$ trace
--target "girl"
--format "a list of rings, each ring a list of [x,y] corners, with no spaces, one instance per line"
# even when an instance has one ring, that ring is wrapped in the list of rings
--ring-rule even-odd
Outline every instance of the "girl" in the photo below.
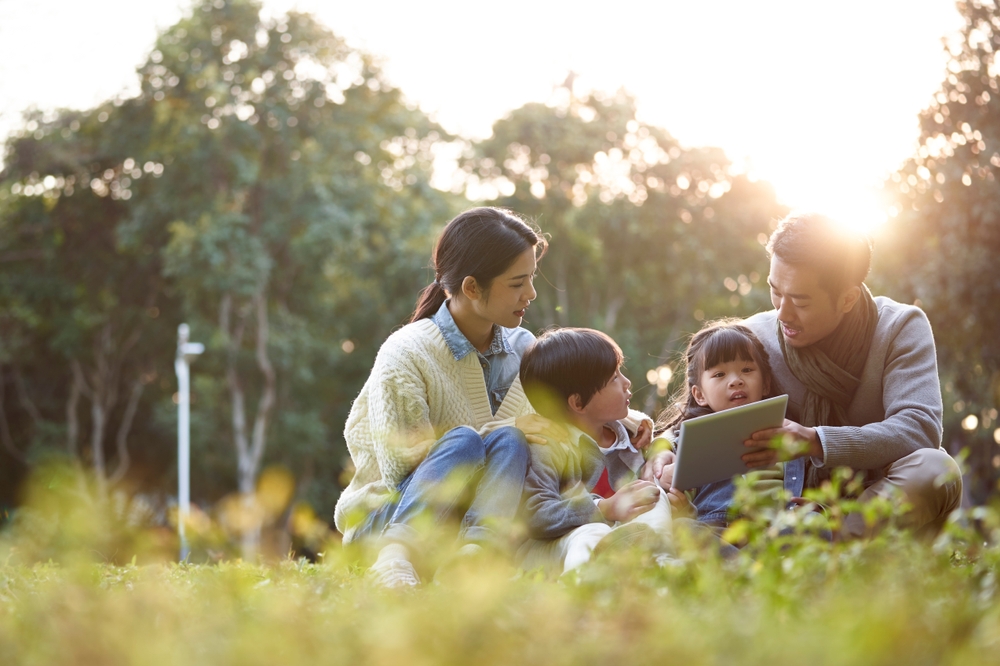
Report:
[[[493,208],[475,208],[459,215],[446,225],[431,257],[436,279],[422,292],[410,323],[388,337],[379,350],[370,376],[353,405],[345,427],[345,439],[357,472],[336,505],[335,522],[346,543],[366,537],[379,537],[382,547],[370,573],[376,582],[387,587],[415,586],[420,582],[410,558],[418,536],[415,525],[421,515],[428,515],[439,525],[452,516],[463,493],[473,497],[461,525],[460,539],[472,545],[461,550],[477,552],[483,544],[500,542],[496,531],[511,523],[518,506],[528,463],[527,442],[513,422],[532,412],[518,379],[520,356],[535,337],[519,325],[536,293],[532,283],[546,243],[537,230],[509,211]]]
[[[739,319],[732,318],[709,322],[691,338],[684,356],[686,382],[673,401],[673,407],[664,412],[659,419],[657,431],[675,441],[684,420],[758,401],[780,393],[767,360],[766,352],[757,337]],[[691,502],[697,510],[697,521],[714,526],[725,526],[733,492],[732,481],[722,481],[695,489]],[[765,491],[776,483],[780,488],[781,479],[775,480],[778,470],[756,472],[755,487]],[[672,465],[667,465],[660,477],[662,486],[667,488],[673,472]],[[671,491],[674,499],[685,502],[676,491]]]

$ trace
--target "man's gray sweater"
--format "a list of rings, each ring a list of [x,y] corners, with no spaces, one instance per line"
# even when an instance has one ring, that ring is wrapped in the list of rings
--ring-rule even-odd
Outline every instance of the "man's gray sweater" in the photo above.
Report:
[[[921,448],[939,448],[942,437],[942,400],[932,331],[926,315],[917,307],[898,303],[886,297],[877,297],[878,322],[858,388],[847,412],[849,426],[823,426],[816,428],[825,453],[825,467],[848,466],[857,470],[879,470]],[[787,368],[779,345],[776,312],[772,310],[752,316],[745,322],[764,344],[776,380],[789,397],[788,418],[797,422],[807,389]],[[816,424],[800,423],[811,428]]]

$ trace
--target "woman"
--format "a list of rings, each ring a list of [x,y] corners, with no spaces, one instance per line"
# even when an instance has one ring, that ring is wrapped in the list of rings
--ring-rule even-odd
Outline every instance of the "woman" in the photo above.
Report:
[[[535,337],[520,326],[525,311],[536,295],[533,284],[538,259],[543,255],[547,244],[537,231],[508,210],[476,208],[460,214],[445,226],[431,259],[436,278],[422,293],[410,323],[391,335],[380,348],[371,374],[353,405],[345,429],[345,438],[357,472],[339,499],[334,516],[346,542],[369,537],[379,537],[382,547],[370,573],[377,582],[390,588],[420,584],[410,556],[419,539],[413,523],[424,513],[439,524],[454,515],[460,495],[471,492],[472,499],[462,521],[460,537],[473,551],[499,540],[516,513],[529,460],[525,437],[513,423],[532,411],[518,379],[520,356]],[[444,487],[452,490],[447,498],[439,497]]]

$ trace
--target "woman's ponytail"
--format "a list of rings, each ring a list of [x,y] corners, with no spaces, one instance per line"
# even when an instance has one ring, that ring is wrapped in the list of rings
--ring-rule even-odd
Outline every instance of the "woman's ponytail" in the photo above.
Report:
[[[411,317],[410,322],[416,321],[433,316],[437,311],[446,299],[446,293],[440,284],[436,280],[423,289],[419,298],[414,312]]]

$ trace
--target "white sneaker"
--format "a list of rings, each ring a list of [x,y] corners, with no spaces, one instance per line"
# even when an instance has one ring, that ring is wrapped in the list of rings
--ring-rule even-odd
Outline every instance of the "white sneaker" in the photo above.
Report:
[[[411,562],[405,559],[400,558],[377,561],[368,571],[367,575],[376,585],[388,589],[399,589],[414,588],[420,585],[420,579]]]

